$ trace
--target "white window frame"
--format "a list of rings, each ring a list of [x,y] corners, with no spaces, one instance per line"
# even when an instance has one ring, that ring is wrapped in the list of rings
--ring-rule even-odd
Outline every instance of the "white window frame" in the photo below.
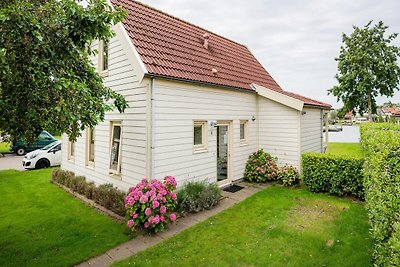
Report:
[[[86,166],[89,167],[94,168],[95,160],[95,158],[94,157],[92,162],[90,159],[91,139],[93,139],[93,154],[96,152],[94,152],[95,138],[95,128],[87,128],[86,131]],[[90,132],[93,131],[93,133]],[[92,137],[93,134],[93,138]]]
[[[248,145],[248,127],[249,121],[247,120],[241,120],[239,126],[239,131],[240,145],[243,146]],[[244,125],[243,130],[244,128],[244,138],[241,138],[241,127],[242,123]]]
[[[122,121],[111,121],[110,124],[110,129],[109,134],[110,132],[109,149],[109,173],[112,175],[120,176],[121,175],[121,171],[122,151],[122,136],[123,134]],[[120,135],[119,144],[118,159],[117,170],[111,169],[111,156],[113,144],[114,127],[119,125],[120,129]]]
[[[101,76],[108,76],[109,66],[109,42],[107,43],[103,40],[99,40],[98,59],[98,70]],[[104,51],[106,46],[107,48],[107,67],[108,68],[104,69]]]
[[[198,153],[207,152],[208,139],[207,122],[208,121],[194,121],[193,124],[193,132],[192,137],[193,135],[193,142],[192,140],[193,146],[193,151],[194,153]],[[200,144],[195,145],[194,142],[194,131],[195,127],[199,127],[197,126],[201,126],[202,138],[202,143]]]
[[[75,146],[75,142],[73,142],[68,139],[68,155],[67,157],[69,161],[74,162],[75,158],[76,147]]]

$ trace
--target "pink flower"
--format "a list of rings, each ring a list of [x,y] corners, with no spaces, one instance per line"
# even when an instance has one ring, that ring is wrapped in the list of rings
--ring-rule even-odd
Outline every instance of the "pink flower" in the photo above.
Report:
[[[162,213],[166,213],[167,209],[165,206],[161,206],[160,209],[161,214]]]
[[[151,216],[148,220],[149,223],[154,223],[154,216]]]
[[[138,214],[135,214],[132,216],[133,218],[134,219],[138,218]]]
[[[158,215],[156,215],[153,220],[154,225],[155,224],[158,224],[160,221],[160,219]]]
[[[150,226],[149,222],[145,222],[144,225],[145,228],[148,228]]]
[[[174,202],[177,198],[175,193],[173,191],[170,195],[173,201],[174,199]]]
[[[151,214],[151,209],[150,208],[146,208],[145,210],[145,214],[146,216],[150,216]]]
[[[155,200],[155,201],[152,202],[152,206],[154,210],[155,209],[159,207],[160,205],[160,203],[159,202]]]
[[[176,214],[172,213],[170,215],[170,219],[171,221],[175,221],[176,219]]]
[[[163,222],[165,221],[165,218],[162,214],[160,217],[160,221]]]
[[[143,204],[146,203],[148,201],[148,197],[145,195],[143,195],[141,196],[139,201],[141,201],[139,202]]]
[[[130,219],[132,220],[128,220],[127,225],[129,228],[132,228],[134,224],[134,220]]]

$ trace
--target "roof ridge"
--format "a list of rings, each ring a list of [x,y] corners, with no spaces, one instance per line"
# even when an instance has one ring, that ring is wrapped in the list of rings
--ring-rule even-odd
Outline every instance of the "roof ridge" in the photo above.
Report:
[[[228,38],[214,32],[206,29],[202,27],[185,20],[178,17],[165,12],[161,10],[144,3],[140,0],[127,0],[130,2],[135,2],[147,8],[163,14],[169,17],[177,20],[190,25],[204,31],[212,34],[228,41],[236,44],[246,48],[249,52],[250,51],[246,45],[240,43]]]

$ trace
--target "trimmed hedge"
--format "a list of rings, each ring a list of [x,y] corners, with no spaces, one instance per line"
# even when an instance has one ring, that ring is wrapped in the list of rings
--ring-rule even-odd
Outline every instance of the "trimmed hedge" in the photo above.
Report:
[[[373,262],[375,266],[400,266],[400,126],[393,124],[366,124],[361,126],[361,143],[363,151],[366,157],[364,168],[365,180],[365,185],[367,208],[371,225],[371,232],[375,245],[373,256]]]
[[[114,188],[112,184],[104,184],[97,187],[93,182],[87,182],[84,176],[75,176],[74,172],[66,171],[57,168],[53,170],[52,177],[52,181],[65,186],[69,188],[73,191],[77,193],[85,196],[85,197],[94,201],[98,204],[115,213],[121,216],[125,216],[126,214],[125,204],[124,201],[126,193]]]
[[[311,192],[328,192],[337,196],[351,195],[363,199],[364,197],[363,176],[362,171],[364,160],[360,158],[354,158],[346,156],[327,154],[315,153],[311,152],[302,154],[302,180]]]

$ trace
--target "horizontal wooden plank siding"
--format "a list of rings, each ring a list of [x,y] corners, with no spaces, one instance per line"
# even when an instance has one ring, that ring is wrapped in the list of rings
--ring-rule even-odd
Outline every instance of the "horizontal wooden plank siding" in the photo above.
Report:
[[[281,164],[288,164],[299,167],[299,150],[300,146],[299,141],[299,111],[283,105],[279,103],[260,96],[258,98],[259,104],[258,102],[259,109],[258,113],[259,131],[259,146],[269,153],[278,158],[278,162]]]
[[[323,123],[322,116],[322,110],[314,108],[304,108],[305,113],[301,117],[301,152],[322,152],[322,137],[323,139],[322,130]]]
[[[210,121],[230,121],[232,125],[232,144],[231,157],[233,180],[239,179],[243,177],[245,163],[249,155],[257,149],[257,127],[256,122],[252,122],[251,118],[256,115],[256,94],[238,91],[192,85],[185,83],[156,79],[155,86],[155,121],[153,121],[154,133],[154,165],[155,176],[160,178],[167,175],[172,175],[176,177],[180,185],[190,180],[206,180],[215,182],[217,166],[216,151],[216,136],[217,132],[215,128],[211,129]],[[202,153],[193,153],[193,121],[207,121],[207,151]],[[240,120],[248,120],[249,145],[240,145]]]
[[[136,184],[142,178],[146,175],[146,168],[148,163],[146,160],[147,150],[146,125],[147,95],[149,88],[149,80],[145,79],[142,83],[139,83],[135,70],[129,61],[125,50],[120,43],[117,37],[113,37],[109,44],[109,65],[108,74],[104,80],[105,85],[122,94],[128,102],[129,108],[121,115],[117,110],[106,113],[105,120],[95,127],[95,163],[93,168],[86,167],[86,131],[82,131],[82,137],[77,140],[75,147],[75,158],[73,162],[67,159],[67,136],[63,135],[63,148],[62,169],[73,171],[78,175],[84,175],[89,181],[93,181],[97,184],[111,183],[123,190],[127,190],[131,186]],[[110,154],[110,121],[121,121],[122,125],[121,177],[112,177],[109,172]],[[96,56],[93,60],[94,66],[97,66],[98,59]],[[98,43],[94,42],[92,46],[96,49],[98,48]]]

